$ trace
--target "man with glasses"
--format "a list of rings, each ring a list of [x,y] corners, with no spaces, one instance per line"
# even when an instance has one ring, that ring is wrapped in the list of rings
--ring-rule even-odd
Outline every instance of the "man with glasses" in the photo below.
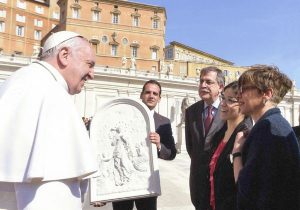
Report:
[[[207,177],[209,168],[209,155],[212,138],[216,131],[222,127],[224,123],[220,118],[219,114],[220,96],[224,86],[224,77],[222,71],[215,67],[210,66],[202,69],[200,74],[199,95],[202,99],[186,109],[185,128],[186,143],[187,151],[191,159],[190,174],[190,193],[192,202],[196,210],[207,210],[209,206],[209,198],[207,198],[208,193],[207,191],[208,187],[204,186],[206,182],[205,181]]]

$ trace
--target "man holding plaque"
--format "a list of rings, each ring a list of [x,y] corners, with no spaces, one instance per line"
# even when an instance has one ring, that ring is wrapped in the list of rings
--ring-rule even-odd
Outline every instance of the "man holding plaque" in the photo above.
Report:
[[[148,80],[144,85],[141,93],[140,98],[145,105],[149,108],[152,115],[154,119],[156,132],[150,132],[149,138],[152,143],[156,145],[159,158],[166,160],[173,160],[176,155],[176,150],[170,122],[170,120],[154,111],[155,108],[161,98],[161,86],[159,82],[155,80]],[[116,202],[113,202],[113,210],[132,210],[135,202],[137,210],[157,210],[157,197],[146,197],[148,198],[143,198],[132,200],[128,200]]]

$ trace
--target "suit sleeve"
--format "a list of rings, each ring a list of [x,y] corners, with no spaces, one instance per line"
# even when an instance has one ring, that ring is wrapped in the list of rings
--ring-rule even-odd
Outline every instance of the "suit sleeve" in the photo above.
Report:
[[[185,118],[185,132],[186,148],[188,153],[191,158],[192,143],[191,138],[190,126],[191,128],[190,123],[189,116],[189,112],[188,110],[190,109],[186,109]]]
[[[158,153],[158,157],[165,160],[173,160],[176,156],[176,151],[177,153],[175,146],[174,138],[173,138],[171,125],[169,120],[168,119],[168,123],[165,124],[160,126],[157,132],[160,136],[161,144],[161,149]]]

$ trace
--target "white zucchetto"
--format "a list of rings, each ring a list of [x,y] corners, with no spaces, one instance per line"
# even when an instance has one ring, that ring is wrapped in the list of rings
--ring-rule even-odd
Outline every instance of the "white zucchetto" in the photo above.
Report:
[[[48,37],[48,38],[45,42],[44,46],[43,47],[42,54],[64,42],[75,37],[82,37],[82,36],[74,32],[68,31],[61,31],[54,33]]]

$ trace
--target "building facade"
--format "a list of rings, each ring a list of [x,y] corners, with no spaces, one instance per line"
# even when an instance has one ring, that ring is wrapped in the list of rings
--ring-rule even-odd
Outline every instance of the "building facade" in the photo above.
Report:
[[[244,66],[236,66],[231,62],[223,59],[211,54],[202,51],[183,44],[175,41],[170,43],[170,45],[166,46],[164,50],[165,54],[165,59],[162,65],[162,72],[181,76],[182,78],[187,77],[200,77],[200,70],[205,67],[210,66],[216,66],[224,72],[225,80],[226,84],[238,79],[239,77],[248,67]]]
[[[95,80],[89,81],[85,84],[84,88],[80,94],[73,96],[74,101],[81,116],[88,117],[92,117],[103,104],[117,97],[129,97],[135,99],[139,99],[143,84],[150,79],[156,79],[162,84],[162,97],[160,102],[156,108],[157,112],[169,118],[172,126],[174,138],[177,143],[181,140],[184,141],[183,134],[184,136],[183,130],[184,126],[182,116],[185,108],[199,100],[198,89],[199,82],[198,77],[191,77],[183,78],[179,76],[169,75],[164,73],[137,71],[130,71],[126,69],[95,66]],[[292,126],[299,124],[300,91],[293,87],[292,91],[287,94],[282,102],[278,105],[284,117],[289,121]],[[34,60],[31,58],[25,58],[6,56],[1,55],[0,58],[0,84],[19,68],[28,64]]]
[[[59,8],[57,4],[56,6],[55,0],[0,0],[0,50],[1,54],[13,55],[22,56],[37,56],[39,52],[40,48],[41,39],[53,28],[58,24],[59,20]]]
[[[116,97],[129,97],[138,99],[144,82],[150,79],[157,79],[162,84],[162,97],[156,111],[170,119],[176,142],[183,138],[183,112],[187,106],[199,100],[198,90],[200,71],[203,67],[214,65],[223,70],[227,83],[237,79],[241,73],[248,68],[236,66],[231,62],[210,54],[174,41],[165,48],[165,30],[167,17],[165,8],[161,7],[119,0],[58,0],[57,5],[55,0],[40,1],[6,0],[0,0],[0,84],[19,68],[36,60],[41,44],[53,32],[64,30],[74,31],[81,34],[89,40],[95,51],[96,55],[95,79],[87,83],[81,93],[73,97],[81,117],[93,117],[101,105]],[[300,100],[300,91],[294,88],[279,105],[283,115],[292,125],[298,125]],[[41,31],[39,36],[37,31]]]
[[[131,70],[148,71],[159,72],[159,62],[163,57],[163,51],[165,44],[165,33],[166,13],[165,8],[126,1],[116,0],[96,0],[92,1],[82,0],[60,0],[56,3],[60,6],[60,22],[58,26],[51,31],[52,32],[63,30],[67,30],[77,32],[88,38],[96,53],[98,65],[105,66],[112,68],[123,68]]]

